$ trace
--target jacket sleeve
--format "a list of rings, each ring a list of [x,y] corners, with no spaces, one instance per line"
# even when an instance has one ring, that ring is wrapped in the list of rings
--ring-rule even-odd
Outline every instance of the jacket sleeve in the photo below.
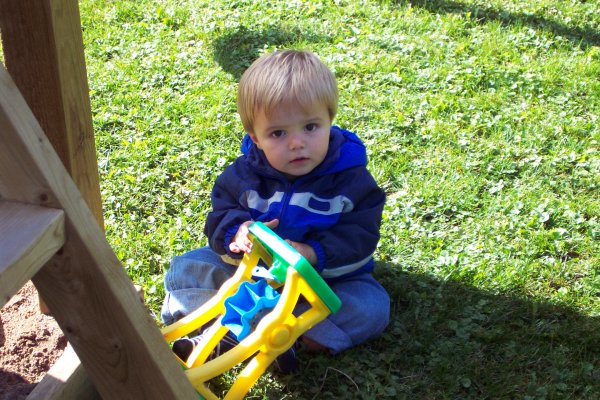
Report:
[[[236,180],[231,174],[233,167],[229,167],[217,178],[211,194],[212,211],[207,215],[204,232],[208,238],[210,247],[218,254],[228,254],[235,258],[240,258],[241,254],[231,253],[228,248],[230,242],[242,223],[251,219],[250,211],[241,205],[238,198],[239,192],[235,184]]]
[[[354,273],[368,265],[372,265],[372,255],[376,249],[380,236],[380,228],[383,209],[385,202],[385,193],[379,188],[371,174],[364,168],[360,168],[353,174],[349,174],[342,184],[353,202],[354,206],[351,211],[342,213],[337,224],[326,230],[311,233],[306,243],[313,247],[317,256],[316,270],[325,277],[333,278]]]

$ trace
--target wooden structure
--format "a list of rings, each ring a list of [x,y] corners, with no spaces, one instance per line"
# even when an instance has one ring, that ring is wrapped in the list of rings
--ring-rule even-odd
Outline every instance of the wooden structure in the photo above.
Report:
[[[198,398],[171,353],[156,324],[137,297],[132,284],[104,236],[96,159],[78,6],[78,0],[1,0],[0,5],[0,25],[6,69],[0,66],[0,307],[31,278],[77,355],[58,361],[67,376],[44,379],[30,396],[35,399],[96,397],[122,399],[177,399]],[[79,359],[85,371],[72,362]]]

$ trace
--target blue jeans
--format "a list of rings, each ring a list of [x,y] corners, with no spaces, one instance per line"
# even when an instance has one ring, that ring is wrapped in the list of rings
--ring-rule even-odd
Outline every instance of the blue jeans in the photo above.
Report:
[[[336,314],[332,314],[302,335],[328,348],[334,354],[357,345],[380,335],[389,323],[390,299],[384,288],[368,273],[329,284],[331,288],[342,301],[342,307]],[[164,324],[170,324],[195,310],[216,294],[221,285],[234,274],[237,266],[224,262],[221,257],[208,247],[203,247],[173,258],[165,279],[166,294],[161,313]],[[310,306],[306,303],[298,305],[296,312],[300,313]]]

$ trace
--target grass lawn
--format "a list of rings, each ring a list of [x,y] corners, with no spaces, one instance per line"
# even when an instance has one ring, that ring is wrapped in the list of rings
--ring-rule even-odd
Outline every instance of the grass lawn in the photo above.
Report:
[[[598,399],[600,394],[600,0],[500,0],[328,1],[80,0],[107,235],[132,279],[146,289],[147,304],[157,318],[164,293],[162,281],[171,257],[207,243],[202,231],[212,185],[218,173],[238,155],[243,131],[235,106],[236,85],[242,72],[259,55],[277,48],[307,48],[317,53],[336,73],[341,93],[337,125],[354,131],[368,144],[370,170],[388,195],[375,273],[392,296],[392,320],[383,337],[334,357],[301,354],[301,374],[283,377],[267,372],[249,395],[253,399],[347,399]],[[232,377],[227,375],[214,386],[226,388]]]

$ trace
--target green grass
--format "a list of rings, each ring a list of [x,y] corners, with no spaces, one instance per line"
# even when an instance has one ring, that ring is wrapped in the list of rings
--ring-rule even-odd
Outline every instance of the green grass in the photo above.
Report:
[[[377,258],[377,275],[392,296],[393,319],[383,337],[334,357],[301,355],[302,373],[288,378],[266,373],[252,391],[250,398],[324,399],[328,398],[485,399],[595,399],[600,397],[600,8],[599,0],[383,1],[286,2],[141,0],[137,1],[81,0],[81,11],[108,239],[133,280],[145,288],[148,306],[157,317],[164,292],[161,283],[171,257],[207,243],[202,231],[212,185],[219,172],[238,155],[243,130],[235,108],[236,83],[244,69],[263,52],[288,47],[313,49],[335,72],[342,92],[337,124],[358,133],[369,146],[369,168],[388,195]],[[231,379],[229,375],[216,384],[226,388]]]

